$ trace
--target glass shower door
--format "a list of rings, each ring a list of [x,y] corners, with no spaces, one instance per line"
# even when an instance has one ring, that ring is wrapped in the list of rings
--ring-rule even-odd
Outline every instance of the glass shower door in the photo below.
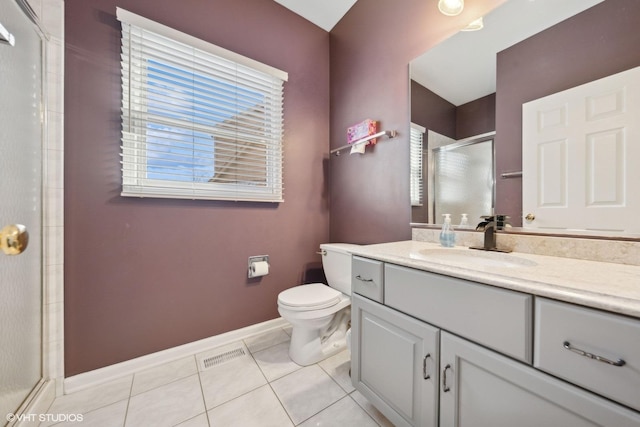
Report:
[[[0,226],[2,238],[0,245],[0,424],[4,424],[21,405],[39,382],[42,376],[42,188],[42,40],[34,25],[15,0],[0,0]],[[21,254],[18,247],[26,236],[20,233],[24,226],[28,233],[28,244]],[[17,230],[5,226],[17,224]]]

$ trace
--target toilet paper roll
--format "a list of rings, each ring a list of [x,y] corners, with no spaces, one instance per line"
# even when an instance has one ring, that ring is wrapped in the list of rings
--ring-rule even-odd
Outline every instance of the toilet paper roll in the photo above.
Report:
[[[260,262],[255,262],[251,264],[250,271],[250,277],[258,277],[266,275],[269,273],[269,263],[265,261],[258,261]]]

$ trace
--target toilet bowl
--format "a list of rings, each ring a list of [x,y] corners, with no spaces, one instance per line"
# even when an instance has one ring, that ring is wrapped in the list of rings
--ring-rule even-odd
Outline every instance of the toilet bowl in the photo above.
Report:
[[[351,284],[351,256],[348,250],[357,245],[343,244],[321,244],[320,248],[322,253],[323,267],[329,285],[318,283],[300,285],[281,292],[278,297],[278,311],[283,318],[292,324],[292,333],[289,354],[292,360],[298,364],[304,366],[314,364],[339,352],[346,348],[346,335],[350,324]]]

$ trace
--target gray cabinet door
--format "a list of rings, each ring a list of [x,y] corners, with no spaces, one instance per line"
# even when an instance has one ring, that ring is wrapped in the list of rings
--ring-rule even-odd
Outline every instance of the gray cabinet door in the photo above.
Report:
[[[640,414],[552,377],[537,370],[445,332],[441,332],[441,355],[440,426],[481,427],[528,427],[551,426],[573,427],[582,426],[601,426],[638,427],[640,423]]]
[[[395,426],[437,426],[438,414],[437,402],[439,378],[438,373],[438,354],[439,330],[424,323],[363,297],[353,294],[352,299],[352,340],[358,340],[352,344],[352,384],[383,413]]]

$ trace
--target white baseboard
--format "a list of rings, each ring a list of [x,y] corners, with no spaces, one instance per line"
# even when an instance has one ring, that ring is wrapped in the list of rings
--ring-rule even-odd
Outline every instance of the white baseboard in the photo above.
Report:
[[[128,375],[185,357],[193,355],[224,345],[247,338],[251,336],[289,325],[282,317],[193,342],[126,361],[73,376],[64,379],[64,394],[70,394],[94,386],[108,382],[123,376]]]

